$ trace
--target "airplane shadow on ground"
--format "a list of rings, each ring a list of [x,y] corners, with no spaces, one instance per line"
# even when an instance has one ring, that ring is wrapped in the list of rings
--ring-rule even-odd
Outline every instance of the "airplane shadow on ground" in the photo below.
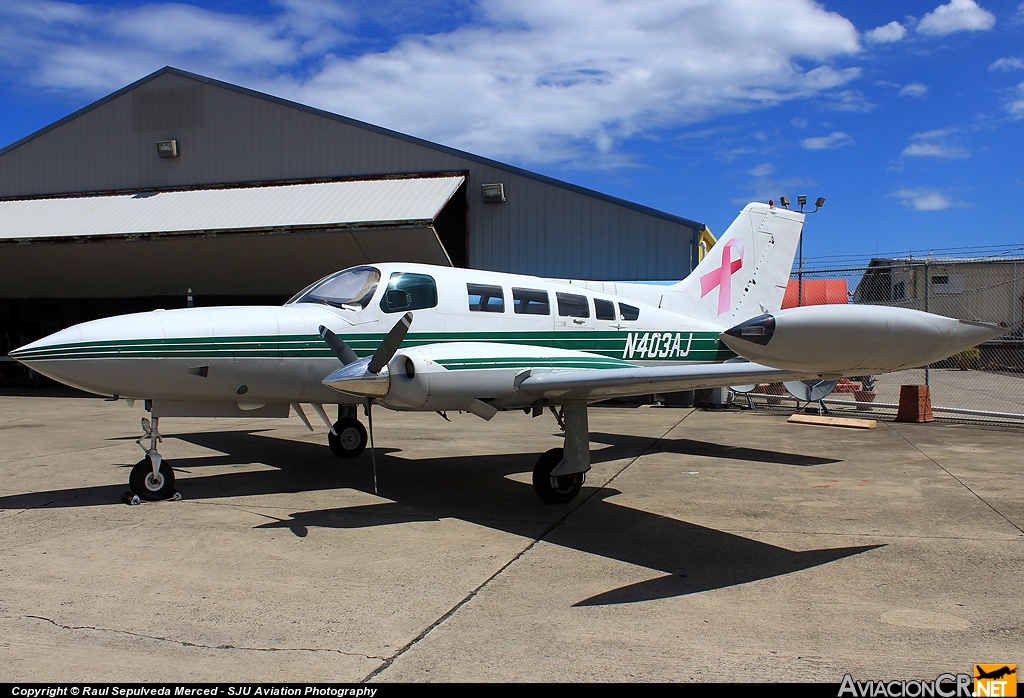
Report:
[[[569,505],[551,506],[538,502],[528,478],[537,454],[475,455],[411,460],[401,457],[399,449],[376,449],[380,496],[391,501],[355,506],[292,513],[285,519],[267,516],[270,521],[256,528],[286,528],[300,538],[317,528],[361,528],[454,518],[527,538],[544,540],[564,547],[659,571],[665,576],[604,592],[574,604],[578,606],[616,604],[680,596],[779,576],[818,566],[880,547],[876,545],[793,551],[749,538],[620,505],[610,501],[619,490],[586,486],[578,499]],[[177,484],[185,499],[194,500],[349,488],[373,494],[369,451],[355,459],[337,459],[326,445],[291,441],[264,435],[258,430],[181,433],[177,438],[221,453],[216,455],[171,460],[174,469],[191,477],[179,477]],[[594,463],[633,457],[645,451],[740,459],[781,465],[813,466],[837,461],[762,449],[736,448],[691,441],[592,433],[592,441],[611,445],[593,452]],[[0,496],[0,509],[97,506],[119,502],[124,484]],[[202,475],[204,468],[246,466],[257,462],[272,468]]]

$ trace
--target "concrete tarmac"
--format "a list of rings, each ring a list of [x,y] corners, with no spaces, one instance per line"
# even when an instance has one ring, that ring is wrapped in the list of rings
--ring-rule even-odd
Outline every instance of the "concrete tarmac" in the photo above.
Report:
[[[161,453],[173,463],[183,500],[130,506],[121,503],[130,467],[143,456],[136,443],[142,409],[89,397],[0,396],[0,681],[839,681],[846,672],[858,679],[932,679],[942,672],[970,672],[974,663],[1024,663],[1024,491],[1020,486],[1024,431],[993,426],[881,423],[872,431],[786,424],[784,413],[609,407],[590,409],[593,468],[578,500],[564,506],[543,505],[532,492],[531,469],[540,452],[562,444],[553,418],[502,412],[489,423],[471,415],[401,414],[375,409],[379,494],[374,494],[369,451],[348,462],[330,453],[322,424],[310,434],[296,417],[286,420],[163,420]]]

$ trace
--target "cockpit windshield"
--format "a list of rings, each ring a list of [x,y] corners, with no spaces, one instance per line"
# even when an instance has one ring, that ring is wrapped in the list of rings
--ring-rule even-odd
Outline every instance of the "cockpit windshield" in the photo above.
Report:
[[[286,303],[321,303],[344,309],[357,311],[364,309],[371,299],[381,277],[380,271],[372,267],[362,266],[341,271],[324,279],[305,289]]]

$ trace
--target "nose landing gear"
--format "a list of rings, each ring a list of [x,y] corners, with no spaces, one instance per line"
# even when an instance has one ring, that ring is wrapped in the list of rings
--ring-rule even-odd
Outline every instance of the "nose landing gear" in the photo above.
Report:
[[[153,422],[143,416],[141,424],[145,434],[136,441],[147,455],[132,468],[129,478],[130,489],[139,499],[147,501],[159,501],[173,498],[177,494],[174,488],[174,474],[169,462],[163,459],[157,451],[157,443],[162,442],[162,437],[158,431],[158,417],[153,417]],[[148,446],[142,443],[148,440]]]

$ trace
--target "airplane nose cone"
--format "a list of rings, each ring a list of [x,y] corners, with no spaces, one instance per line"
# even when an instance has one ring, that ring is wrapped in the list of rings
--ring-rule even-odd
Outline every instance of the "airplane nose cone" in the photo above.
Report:
[[[65,329],[11,351],[9,355],[23,363],[27,360],[45,357],[52,358],[60,355],[81,342],[81,335],[80,326],[75,326]]]
[[[59,331],[9,352],[9,356],[37,372],[64,384],[74,384],[78,366],[77,358],[70,356],[81,342],[82,337],[79,325]]]

